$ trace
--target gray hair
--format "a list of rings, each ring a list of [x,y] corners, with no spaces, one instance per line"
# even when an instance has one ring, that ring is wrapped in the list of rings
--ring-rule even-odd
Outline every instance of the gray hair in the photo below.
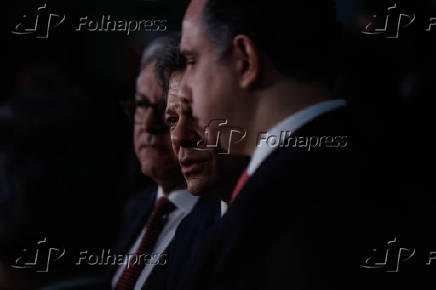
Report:
[[[148,65],[155,60],[157,60],[162,51],[168,46],[172,43],[172,39],[173,39],[172,35],[167,35],[169,36],[162,36],[155,39],[144,49],[142,55],[140,65],[140,73]]]
[[[168,47],[173,45],[175,35],[178,33],[172,33],[168,35],[156,38],[143,50],[141,58],[140,65],[139,74],[136,80],[136,86],[138,83],[139,77],[144,69],[151,63],[154,61],[157,61],[163,51],[165,51]]]

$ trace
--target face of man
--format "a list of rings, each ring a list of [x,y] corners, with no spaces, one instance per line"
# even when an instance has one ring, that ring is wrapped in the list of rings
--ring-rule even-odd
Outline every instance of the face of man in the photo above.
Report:
[[[174,72],[171,76],[169,84],[168,102],[165,117],[166,122],[170,128],[172,146],[174,151],[178,158],[181,168],[182,173],[186,180],[189,191],[194,195],[198,195],[204,192],[210,185],[215,183],[217,179],[217,174],[216,155],[213,151],[207,150],[197,150],[197,144],[202,138],[202,133],[198,124],[198,120],[192,116],[191,103],[191,99],[180,91],[180,82],[183,76],[183,72]]]
[[[135,98],[136,107],[135,114],[134,139],[135,152],[141,164],[142,172],[159,184],[176,179],[180,174],[180,168],[171,147],[169,131],[163,120],[163,115],[165,107],[165,98],[155,76],[155,62],[151,62],[141,73],[138,79]]]
[[[184,91],[188,91],[192,96],[192,113],[195,118],[198,118],[199,126],[205,128],[212,124],[220,124],[215,120],[225,120],[229,126],[243,128],[245,123],[245,114],[243,108],[247,108],[248,104],[240,96],[241,91],[238,84],[236,73],[236,65],[231,56],[220,58],[215,44],[208,38],[203,29],[204,27],[201,16],[206,0],[193,0],[190,5],[185,16],[182,27],[181,51],[186,58],[187,66],[181,85]],[[228,138],[220,138],[220,142],[223,148],[227,147]],[[213,134],[213,129],[217,130],[217,128],[209,128]]]
[[[215,149],[205,147],[205,131],[199,127],[198,119],[192,116],[192,99],[190,95],[181,89],[181,80],[183,77],[183,72],[174,72],[171,77],[169,84],[168,103],[165,116],[166,122],[170,128],[172,145],[173,149],[176,154],[181,165],[182,171],[187,183],[188,189],[193,195],[200,195],[208,192],[215,192],[222,200],[228,200],[232,189],[243,169],[247,166],[249,159],[248,157],[226,155],[217,153]]]

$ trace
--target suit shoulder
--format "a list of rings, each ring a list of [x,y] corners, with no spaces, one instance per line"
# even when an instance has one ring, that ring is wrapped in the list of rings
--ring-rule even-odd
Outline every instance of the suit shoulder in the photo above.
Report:
[[[139,211],[143,211],[143,209],[148,207],[154,203],[156,199],[157,195],[157,185],[153,184],[148,186],[142,190],[132,195],[127,201],[124,207],[124,216],[128,216],[133,215]]]

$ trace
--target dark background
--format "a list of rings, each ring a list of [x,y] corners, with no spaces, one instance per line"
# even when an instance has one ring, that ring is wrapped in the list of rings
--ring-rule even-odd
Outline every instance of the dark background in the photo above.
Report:
[[[0,264],[9,265],[20,255],[23,248],[30,248],[46,236],[50,246],[66,248],[71,258],[58,263],[49,273],[15,272],[11,273],[37,284],[102,271],[101,267],[73,267],[79,252],[85,249],[96,252],[112,247],[119,229],[122,206],[128,197],[150,181],[141,175],[134,155],[132,141],[132,126],[123,111],[122,101],[133,97],[141,50],[155,37],[165,33],[143,32],[128,36],[123,32],[101,32],[75,31],[82,16],[97,20],[104,14],[118,20],[166,19],[169,30],[179,29],[184,12],[184,1],[83,1],[23,1],[3,2],[3,17],[7,19],[3,34],[3,92],[0,96]],[[433,147],[434,119],[433,106],[435,75],[435,26],[431,32],[426,32],[430,17],[436,17],[436,1],[391,1],[337,0],[338,17],[343,26],[344,36],[337,65],[341,71],[336,94],[347,99],[371,152],[371,159],[377,162],[381,187],[388,191],[398,191],[418,207],[422,204],[434,204],[433,189]],[[400,13],[416,14],[415,24],[401,30],[399,39],[387,39],[386,35],[368,36],[360,32],[376,13],[383,19],[386,9],[394,3],[398,5]],[[48,39],[38,39],[33,35],[15,35],[10,32],[25,14],[32,16],[42,3],[47,3],[47,13],[66,14],[66,22],[51,30]]]

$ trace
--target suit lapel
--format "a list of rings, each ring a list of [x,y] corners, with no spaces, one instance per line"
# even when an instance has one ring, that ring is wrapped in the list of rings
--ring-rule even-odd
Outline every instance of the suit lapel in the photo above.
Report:
[[[135,241],[144,227],[148,219],[151,215],[157,195],[157,187],[153,186],[147,189],[143,194],[143,198],[139,199],[136,207],[132,209],[134,215],[131,221],[131,227],[127,229],[125,242],[122,249],[126,252],[128,252],[135,242]]]

